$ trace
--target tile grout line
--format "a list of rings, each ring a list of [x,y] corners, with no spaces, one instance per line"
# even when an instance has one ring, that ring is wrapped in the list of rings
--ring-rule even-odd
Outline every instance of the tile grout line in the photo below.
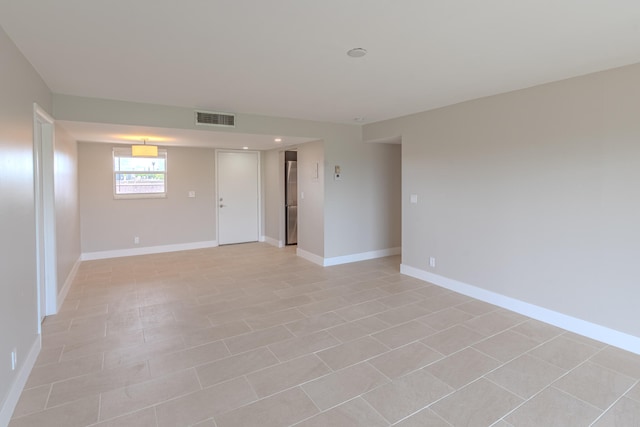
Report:
[[[368,393],[368,391],[366,392],[361,394],[357,396],[350,400],[348,401],[351,401],[359,398],[360,399],[377,414],[384,420],[388,422],[389,426],[390,425],[394,424],[392,423],[382,414],[367,400],[364,398],[364,394]],[[376,390],[374,389],[372,390],[368,390],[371,391]]]
[[[317,412],[311,416],[297,422],[292,425],[294,425],[298,424],[314,417],[318,415],[323,413],[323,412],[312,398],[304,389],[304,388],[299,385],[298,387],[301,391],[309,400],[314,406],[317,410],[319,412]]]
[[[44,410],[48,409],[48,405],[49,401],[53,388],[53,384],[52,382],[49,386],[49,391],[47,395],[47,396],[43,410]]]
[[[446,396],[444,396],[436,401],[432,402],[429,406],[430,407],[439,401],[472,384],[482,379],[484,379],[488,381],[507,392],[523,399],[522,402],[495,422],[502,420],[506,417],[511,414],[548,388],[552,387],[552,384],[576,368],[577,366],[569,370],[536,393],[528,398],[524,398],[500,385],[485,376],[503,367],[520,357],[526,354],[552,366],[556,366],[529,353],[533,350],[553,340],[562,334],[559,335],[550,338],[525,352],[518,355],[508,361],[503,362],[473,347],[473,344],[462,349],[445,357],[447,358],[461,352],[466,349],[473,349],[486,356],[501,363],[499,366],[485,373],[481,376],[457,389],[453,392]],[[487,339],[491,338],[503,332],[502,331],[486,338]],[[579,364],[579,366],[587,362],[589,358]],[[586,403],[590,406],[594,405]],[[510,330],[511,328],[505,329]]]
[[[604,352],[607,348],[612,348],[617,350],[617,348],[612,346],[606,346],[590,357],[589,360],[593,363],[605,369],[607,369],[615,372],[622,375],[632,378],[638,378],[636,377],[632,377],[626,373],[622,372],[614,367],[609,367],[595,361],[591,360],[594,357],[598,354]]]
[[[228,381],[232,381],[237,378],[241,378],[245,380],[245,381],[249,386],[255,397],[255,399],[249,402],[234,409],[239,409],[246,406],[258,401],[262,399],[257,392],[257,391],[252,383],[248,379],[246,374],[241,376],[230,380]],[[226,411],[229,412],[231,411]]]
[[[100,422],[102,406],[102,393],[99,393],[98,396],[98,405],[97,418],[96,423]]]
[[[199,390],[191,391],[180,394],[164,400],[149,404],[130,410],[100,421],[101,422],[112,421],[119,418],[129,416],[136,413],[153,408],[155,413],[157,408],[157,407],[168,402],[172,402],[203,390],[202,388]],[[110,390],[107,392],[111,391],[125,389],[129,386],[127,386],[116,389]],[[186,371],[194,368],[190,368],[183,370]],[[143,382],[138,384],[144,384]],[[103,393],[100,393],[101,396]]]
[[[392,425],[396,425],[404,421],[425,410],[428,410],[435,415],[449,426],[455,427],[445,419],[438,413],[431,408],[431,406],[444,399],[454,394],[458,390],[456,390],[436,400],[412,413],[392,424]]]
[[[640,384],[640,380],[636,380],[634,384],[633,384],[613,402],[605,409],[601,412],[601,414],[589,425],[592,426],[595,424],[603,417],[620,401],[624,398],[625,398],[627,393],[633,389],[636,385]]]

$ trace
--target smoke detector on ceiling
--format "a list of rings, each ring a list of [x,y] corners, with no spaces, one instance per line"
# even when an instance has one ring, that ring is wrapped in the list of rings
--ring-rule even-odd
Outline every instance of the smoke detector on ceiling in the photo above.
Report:
[[[346,52],[349,57],[355,58],[359,58],[364,56],[367,54],[367,50],[363,48],[354,48]]]

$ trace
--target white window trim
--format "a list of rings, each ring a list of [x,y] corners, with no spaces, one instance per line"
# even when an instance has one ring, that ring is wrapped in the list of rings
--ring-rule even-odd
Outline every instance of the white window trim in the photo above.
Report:
[[[122,157],[132,157],[131,148],[114,147],[112,151],[112,160],[111,162],[113,195],[114,199],[151,199],[166,198],[168,191],[168,158],[166,149],[158,149],[158,157],[164,157],[165,163],[165,170],[159,173],[164,174],[164,193],[142,193],[120,194],[116,194],[116,175],[124,173],[140,173],[140,171],[115,171],[115,158],[119,156]]]

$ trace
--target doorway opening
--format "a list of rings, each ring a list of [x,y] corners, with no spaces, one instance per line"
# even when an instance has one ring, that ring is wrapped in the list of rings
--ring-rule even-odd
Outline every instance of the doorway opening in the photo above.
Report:
[[[38,105],[34,103],[34,156],[34,183],[36,230],[36,275],[37,287],[39,331],[45,316],[57,313],[57,289],[55,215],[54,170],[54,120]]]

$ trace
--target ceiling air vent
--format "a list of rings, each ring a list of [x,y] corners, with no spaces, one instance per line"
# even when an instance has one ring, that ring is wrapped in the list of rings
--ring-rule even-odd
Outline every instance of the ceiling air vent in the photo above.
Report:
[[[209,112],[201,111],[196,111],[196,125],[220,126],[231,127],[235,127],[235,115],[226,113]]]

